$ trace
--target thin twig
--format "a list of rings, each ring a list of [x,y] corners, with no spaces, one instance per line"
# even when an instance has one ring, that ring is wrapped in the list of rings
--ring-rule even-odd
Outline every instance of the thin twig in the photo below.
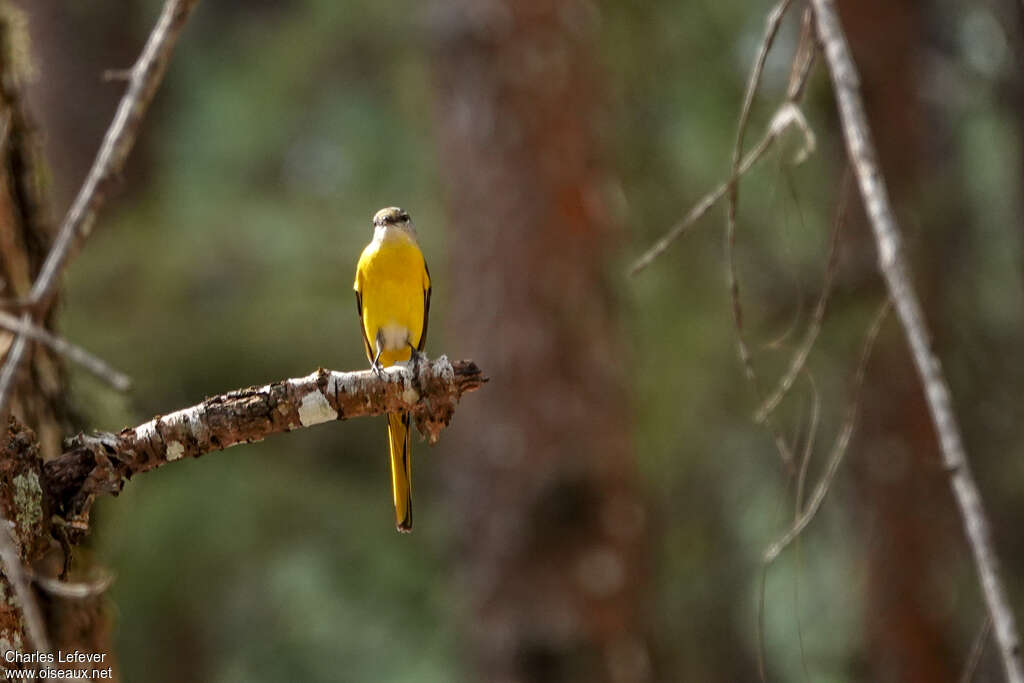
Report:
[[[78,364],[119,391],[126,391],[131,387],[132,381],[130,377],[112,367],[100,358],[80,347],[30,322],[26,324],[25,320],[0,310],[0,328],[22,335],[30,339],[44,344],[59,354]]]
[[[199,0],[166,0],[159,18],[139,58],[131,70],[131,79],[90,171],[69,211],[33,285],[29,298],[34,307],[45,307],[57,289],[60,275],[77,245],[90,233],[95,217],[103,203],[110,187],[121,172],[137,137],[142,120],[166,70],[170,56],[187,19]],[[13,385],[26,352],[26,336],[20,332],[9,350],[0,378],[0,416],[5,412]],[[31,314],[27,313],[21,317],[26,328],[33,323]]]
[[[952,405],[952,397],[942,369],[933,351],[920,301],[909,274],[909,269],[901,248],[901,234],[891,206],[860,93],[858,76],[833,0],[812,0],[820,38],[833,84],[847,147],[878,248],[880,268],[889,289],[923,385],[928,406],[937,433],[944,465],[950,475],[950,484],[962,518],[1008,680],[1012,683],[1024,683],[1024,667],[1021,660],[1019,633],[1000,573],[999,564],[982,498],[969,467],[961,433]]]
[[[645,269],[675,241],[688,232],[690,227],[698,220],[728,192],[730,183],[747,173],[763,156],[789,124],[797,124],[805,134],[805,145],[797,155],[796,163],[800,163],[806,155],[814,149],[814,135],[801,115],[782,128],[771,126],[755,147],[744,156],[737,175],[719,185],[695,204],[688,213],[631,265],[629,275],[635,276]],[[801,99],[814,62],[816,47],[812,39],[808,44],[802,33],[792,65],[787,91],[786,102],[794,105]],[[805,11],[804,22],[808,21],[809,16]]]
[[[100,596],[106,593],[114,581],[114,574],[107,573],[89,582],[79,581],[66,581],[42,575],[35,576],[33,580],[42,590],[51,595],[67,600],[84,600]]]
[[[804,135],[804,143],[795,159],[799,160],[815,147],[815,137],[802,114],[797,108],[784,104],[776,113],[764,134],[755,146],[745,155],[739,168],[739,176],[745,175],[766,153],[782,134],[792,126],[798,127]],[[632,264],[629,272],[630,276],[635,276],[652,264],[675,241],[687,233],[689,229],[726,195],[729,187],[729,180],[721,183],[697,202],[684,217]]]
[[[960,683],[971,683],[978,667],[985,648],[986,643],[990,634],[992,625],[991,618],[986,611],[983,623],[976,636],[973,643],[966,663],[960,679]]]
[[[735,261],[735,247],[739,193],[739,173],[744,139],[755,95],[760,85],[768,54],[792,0],[781,0],[767,15],[764,35],[749,78],[738,123],[735,143],[733,149],[731,171],[727,191],[726,253],[728,280],[739,355],[746,375],[759,399],[763,400],[759,379],[753,365],[752,355],[746,342],[743,327],[743,319],[738,277]],[[783,464],[788,468],[793,468],[793,456],[780,431],[769,415],[764,423],[772,435]],[[799,111],[793,103],[787,103],[794,111]]]
[[[173,50],[188,18],[200,0],[166,0],[159,18],[140,56],[132,68],[129,85],[121,101],[88,176],[69,210],[32,290],[32,299],[38,303],[47,299],[56,289],[58,276],[78,242],[89,235],[96,215],[106,198],[107,190],[121,172],[138,136],[142,121],[154,96],[162,81]]]
[[[805,9],[801,19],[801,30],[797,50],[792,63],[787,89],[787,100],[794,102],[800,101],[817,53],[816,37],[813,26],[813,13],[808,5]]]
[[[811,373],[805,371],[811,390],[811,423],[804,449],[797,479],[794,509],[794,524],[798,522],[803,505],[803,499],[807,476],[817,434],[821,402],[817,386]],[[799,586],[803,563],[802,550],[799,536],[795,543],[794,602],[794,609],[801,663],[804,680],[810,680],[806,656],[805,646],[802,628],[801,609]]]
[[[764,618],[766,611],[766,586],[768,565],[763,563],[761,571],[757,617],[757,659],[758,671],[761,683],[768,683],[767,675],[765,639],[765,622]]]
[[[744,157],[728,181],[721,183],[697,202],[688,213],[631,265],[629,275],[635,276],[648,267],[678,239],[688,232],[695,223],[729,191],[730,184],[736,182],[740,176],[745,175],[764,155],[781,134],[791,125],[796,124],[804,133],[805,142],[796,159],[797,164],[815,148],[814,136],[801,113],[795,106],[801,97],[812,66],[815,52],[813,44],[808,49],[802,39],[794,58],[786,101],[792,108],[783,106],[776,115],[763,137]],[[777,30],[777,25],[774,30],[766,34],[762,47],[765,56]],[[771,17],[769,17],[769,28],[771,28]]]
[[[797,479],[794,512],[794,523],[798,522],[803,506],[803,498],[805,490],[806,479],[817,433],[820,414],[820,398],[817,387],[812,375],[808,371],[807,376],[811,389],[812,408],[811,413],[811,422],[806,443],[804,447]]]
[[[854,378],[854,386],[846,418],[842,427],[834,443],[826,469],[814,491],[806,508],[786,533],[764,552],[764,563],[772,563],[793,540],[797,538],[815,516],[830,488],[831,484],[846,453],[856,422],[859,405],[859,396],[873,347],[882,325],[891,308],[891,302],[887,299],[877,313],[866,336],[858,366]]]
[[[807,373],[811,386],[812,398],[810,424],[802,451],[801,466],[796,482],[795,509],[794,516],[798,518],[802,504],[803,488],[818,429],[820,402],[815,384],[811,375]],[[757,659],[759,673],[762,683],[767,683],[764,635],[765,631],[766,585],[769,563],[763,561],[759,589],[757,624]],[[794,603],[797,625],[797,633],[803,668],[806,676],[806,665],[800,613],[798,584],[800,571],[800,559],[798,554],[794,583]],[[794,443],[799,442],[798,434],[794,439]],[[804,418],[800,416],[801,424]]]
[[[686,215],[631,265],[629,275],[635,276],[645,269],[666,250],[675,241],[681,237],[720,200],[724,197],[728,189],[729,181],[721,183],[697,202]],[[746,174],[765,154],[783,131],[771,125],[756,146],[747,153],[740,167],[740,174]]]
[[[12,523],[0,514],[0,559],[3,565],[4,574],[16,597],[26,629],[27,635],[31,642],[24,648],[26,651],[33,650],[43,653],[51,653],[51,646],[41,612],[33,594],[12,535]]]
[[[838,253],[839,237],[843,226],[850,185],[849,174],[845,174],[841,185],[840,196],[834,220],[822,289],[809,325],[797,350],[793,355],[790,366],[772,393],[762,404],[755,413],[755,421],[762,424],[775,409],[791,388],[798,375],[804,367],[822,327],[838,262]]]

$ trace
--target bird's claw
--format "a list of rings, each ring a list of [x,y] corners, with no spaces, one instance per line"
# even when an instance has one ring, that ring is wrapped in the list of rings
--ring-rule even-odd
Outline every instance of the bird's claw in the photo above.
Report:
[[[426,354],[413,347],[411,349],[410,362],[414,377],[418,377],[420,373],[420,364],[427,361]]]

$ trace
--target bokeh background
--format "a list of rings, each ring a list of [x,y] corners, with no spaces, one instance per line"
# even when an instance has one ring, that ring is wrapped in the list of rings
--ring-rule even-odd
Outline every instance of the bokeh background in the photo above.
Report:
[[[770,681],[958,681],[985,612],[907,348],[893,319],[883,327],[866,376],[855,438],[822,509],[801,540],[765,572],[761,554],[793,520],[795,483],[776,453],[772,435],[751,419],[759,401],[739,362],[726,276],[723,209],[719,206],[647,271],[630,279],[629,263],[728,173],[737,116],[769,4],[728,0],[696,2],[263,0],[202,2],[185,32],[115,197],[66,277],[60,331],[136,378],[125,397],[72,368],[73,403],[84,427],[115,431],[230,389],[331,368],[365,367],[350,287],[376,209],[398,204],[413,214],[435,282],[427,352],[477,360],[493,381],[467,400],[437,447],[415,444],[416,531],[406,538],[393,532],[383,419],[329,424],[171,466],[132,481],[119,498],[99,502],[87,554],[118,576],[111,591],[117,652],[125,681],[758,681],[759,659]],[[1018,614],[1024,614],[1021,484],[1024,480],[1024,244],[1024,8],[1010,0],[963,4],[937,0],[839,2],[859,66],[872,124],[942,362],[949,377]],[[779,377],[803,335],[822,286],[845,161],[827,78],[817,64],[803,106],[819,144],[805,164],[792,165],[801,140],[787,134],[743,184],[736,251],[746,338],[766,387]],[[132,64],[159,10],[159,2],[19,0],[33,65],[28,97],[45,144],[53,216],[62,215],[89,165],[122,89],[101,74]],[[854,198],[843,222],[832,297],[818,343],[775,423],[795,449],[808,443],[817,414],[809,481],[817,481],[854,394],[853,375],[870,320],[884,298],[869,232]],[[801,14],[793,10],[771,56],[747,140],[757,139],[784,93]],[[1001,680],[990,644],[973,680]]]

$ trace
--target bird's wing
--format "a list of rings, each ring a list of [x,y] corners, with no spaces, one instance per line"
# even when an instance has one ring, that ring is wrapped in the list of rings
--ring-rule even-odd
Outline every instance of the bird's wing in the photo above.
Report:
[[[373,357],[372,348],[367,337],[363,319],[362,306],[362,297],[360,291],[356,290],[355,295],[357,307],[357,311],[359,318],[359,325],[366,353],[368,359],[372,361]]]
[[[428,267],[424,260],[424,267],[426,278],[426,286],[424,294],[424,307],[423,324],[417,350],[422,353],[425,347],[428,327],[430,302],[432,289],[432,285]]]

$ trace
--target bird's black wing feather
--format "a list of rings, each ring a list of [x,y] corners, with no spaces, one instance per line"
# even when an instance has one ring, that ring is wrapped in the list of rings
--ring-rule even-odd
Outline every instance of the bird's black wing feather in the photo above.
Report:
[[[423,325],[417,350],[422,353],[425,347],[428,327],[430,302],[432,289],[432,284],[426,288],[424,295],[424,310]],[[429,281],[432,283],[430,276],[429,269],[424,261],[424,266]]]
[[[355,293],[357,311],[359,318],[359,324],[362,337],[364,342],[364,346],[368,360],[373,360],[373,355],[372,348],[366,335],[365,326],[363,323],[362,302],[361,292],[357,291]]]

